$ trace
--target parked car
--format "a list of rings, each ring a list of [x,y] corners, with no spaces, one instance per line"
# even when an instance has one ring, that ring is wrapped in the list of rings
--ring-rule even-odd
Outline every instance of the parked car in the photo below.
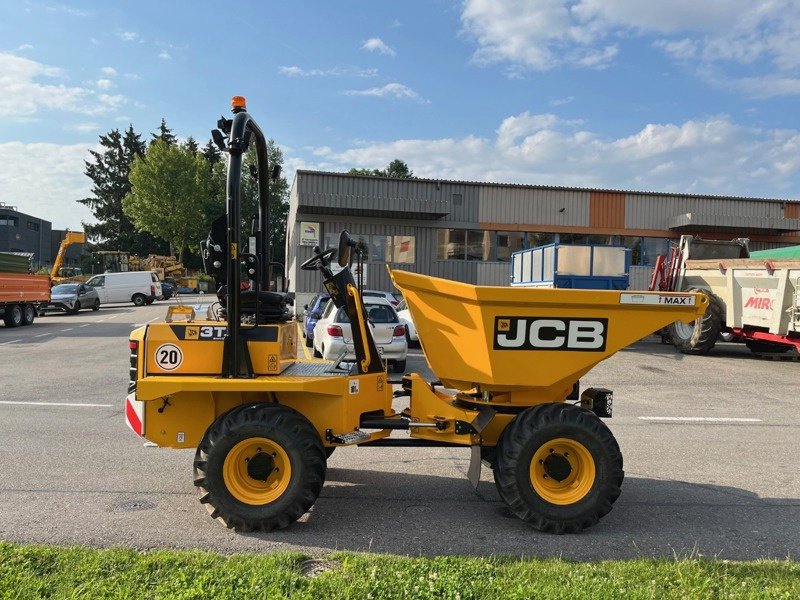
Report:
[[[94,311],[98,311],[102,303],[96,290],[87,284],[81,283],[68,283],[54,286],[51,290],[51,299],[49,303],[39,308],[41,314],[52,311],[62,311],[71,314],[76,314],[82,309],[90,309]]]
[[[164,281],[165,282],[161,282],[162,294],[162,300],[167,300],[171,298],[174,294],[176,290],[176,286],[168,282]]]
[[[126,272],[106,273],[94,276],[86,282],[86,285],[94,287],[97,291],[102,303],[113,303],[132,302],[137,306],[142,306],[146,304],[152,304],[162,293],[161,283],[155,273],[150,271],[132,271]]]
[[[302,332],[305,339],[305,343],[306,347],[313,347],[314,327],[317,321],[321,316],[323,311],[330,299],[330,295],[326,293],[318,293],[312,299],[304,308]]]
[[[386,360],[393,368],[394,372],[401,373],[405,371],[408,346],[405,335],[405,328],[391,304],[384,298],[364,298],[364,304],[372,327],[371,331],[382,359]],[[355,351],[353,346],[351,325],[345,307],[337,309],[333,302],[329,302],[314,328],[313,340],[314,356],[330,360],[337,358],[342,350],[346,350],[344,361],[355,361]]]
[[[409,346],[419,342],[419,338],[412,318],[405,299],[402,299],[396,308],[396,310],[401,322],[405,325],[406,331],[406,338]]]
[[[362,290],[362,296],[365,302],[369,299],[378,298],[384,298],[391,306],[396,307],[402,298],[402,295],[389,292],[373,290]]]

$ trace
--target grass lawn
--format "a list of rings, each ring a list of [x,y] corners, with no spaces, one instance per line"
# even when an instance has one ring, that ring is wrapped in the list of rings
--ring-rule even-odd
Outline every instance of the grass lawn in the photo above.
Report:
[[[333,553],[318,561],[307,563],[308,556],[296,553],[246,554],[227,556],[195,551],[138,551],[122,549],[103,550],[22,545],[0,542],[0,599],[35,598],[213,598],[266,598],[351,599],[374,598],[474,598],[500,600],[519,598],[618,599],[627,598],[759,598],[800,599],[800,564],[787,561],[738,562],[700,559],[611,561],[578,563],[554,559],[470,558],[454,557],[416,558],[350,553]],[[313,576],[303,573],[315,565]],[[329,571],[319,567],[334,566]]]

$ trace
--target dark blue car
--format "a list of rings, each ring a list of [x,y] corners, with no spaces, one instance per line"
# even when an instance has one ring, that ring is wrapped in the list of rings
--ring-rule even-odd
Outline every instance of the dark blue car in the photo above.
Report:
[[[305,340],[306,347],[313,347],[313,331],[317,321],[320,317],[324,308],[330,299],[330,296],[326,293],[317,293],[305,307],[303,318],[303,325],[302,329]]]

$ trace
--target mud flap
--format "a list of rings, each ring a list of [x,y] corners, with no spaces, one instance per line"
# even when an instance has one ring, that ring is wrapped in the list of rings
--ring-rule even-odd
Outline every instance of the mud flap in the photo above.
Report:
[[[476,490],[480,481],[481,467],[481,449],[481,445],[472,445],[470,463],[467,474],[468,480]],[[476,417],[471,423],[472,428],[476,434],[480,434],[492,420],[497,413],[492,407],[486,407],[481,409]]]
[[[467,476],[474,489],[477,489],[480,480],[481,468],[481,445],[471,445],[471,456]]]

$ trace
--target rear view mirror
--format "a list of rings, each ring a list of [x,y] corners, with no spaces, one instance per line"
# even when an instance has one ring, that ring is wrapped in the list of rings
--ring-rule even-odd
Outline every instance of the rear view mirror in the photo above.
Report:
[[[338,248],[338,263],[340,267],[349,267],[351,264],[351,257],[350,250],[352,245],[348,230],[343,230],[340,234]]]

